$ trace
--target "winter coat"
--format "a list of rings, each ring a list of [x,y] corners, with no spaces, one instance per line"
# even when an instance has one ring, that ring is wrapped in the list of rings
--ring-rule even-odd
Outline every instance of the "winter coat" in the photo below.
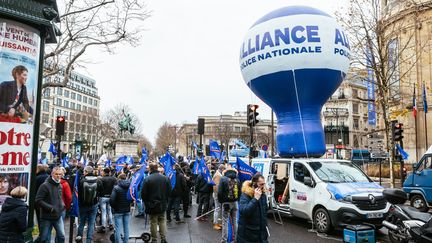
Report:
[[[223,176],[220,181],[218,188],[218,200],[220,203],[224,203],[229,201],[228,198],[228,194],[229,186],[228,184],[230,179],[235,179],[237,182],[238,189],[238,193],[240,194],[241,184],[238,178],[237,177],[237,170],[233,168],[227,168],[227,169],[223,171]],[[240,195],[237,197],[240,198]]]
[[[24,201],[20,199],[14,198],[7,198],[2,206],[2,210],[0,214],[0,242],[11,243],[19,243],[24,242],[24,238],[22,233],[26,231],[27,225],[27,215],[28,207]]]
[[[180,170],[176,170],[176,183],[174,187],[171,192],[170,197],[180,197],[184,194],[185,194],[188,189],[187,188],[186,180],[184,176],[181,172]]]
[[[112,209],[113,213],[126,213],[130,212],[130,206],[131,202],[127,198],[127,193],[131,182],[128,180],[120,180],[116,186],[114,187],[110,196],[110,205]]]
[[[239,216],[237,236],[237,243],[260,243],[267,242],[268,235],[266,227],[267,225],[267,200],[264,191],[259,200],[255,199],[254,194],[254,189],[251,181],[244,181],[242,188],[242,194],[240,198],[239,207]]]
[[[142,198],[145,204],[145,209],[146,213],[151,215],[164,213],[167,208],[167,202],[170,195],[171,185],[169,179],[163,175],[162,175],[157,171],[151,172],[149,176],[144,180],[142,191]]]
[[[35,188],[36,192],[37,192],[39,188],[46,180],[49,176],[46,171],[43,171],[39,173],[36,176],[36,186]]]
[[[116,178],[112,176],[105,176],[98,178],[102,185],[102,191],[101,191],[99,196],[102,197],[110,197],[113,191],[113,189],[117,182]]]
[[[207,182],[202,174],[199,174],[196,179],[195,188],[196,192],[201,193],[212,193],[213,191],[213,187],[212,185],[207,183]]]
[[[215,172],[212,179],[215,184],[213,187],[213,192],[216,193],[218,192],[218,186],[223,175],[222,174],[219,170],[215,170],[217,171]]]
[[[62,200],[64,204],[67,211],[69,211],[71,207],[72,201],[72,192],[69,184],[67,180],[65,179],[61,179],[62,193]]]
[[[55,220],[59,219],[65,208],[64,204],[62,200],[62,188],[61,184],[54,181],[52,177],[48,177],[46,181],[42,184],[37,192],[35,200],[36,204],[40,211],[40,218],[48,220]]]

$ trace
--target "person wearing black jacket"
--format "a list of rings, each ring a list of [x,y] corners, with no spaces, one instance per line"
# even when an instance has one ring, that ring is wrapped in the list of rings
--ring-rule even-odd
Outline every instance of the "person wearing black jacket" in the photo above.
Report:
[[[23,200],[27,194],[27,188],[19,186],[15,188],[11,191],[11,198],[7,198],[2,206],[2,209],[0,215],[0,242],[20,243],[24,243],[23,231],[24,233],[27,228],[27,216],[28,206]]]
[[[130,206],[131,202],[127,198],[127,193],[130,185],[130,181],[125,179],[127,179],[126,174],[121,174],[118,176],[119,182],[118,180],[118,185],[115,186],[110,197],[109,202],[113,211],[114,215],[115,225],[115,243],[119,243],[121,242],[125,243],[129,242],[129,226],[130,214]],[[123,241],[121,238],[121,234],[123,234]]]
[[[176,172],[176,183],[174,187],[171,192],[168,203],[167,214],[167,222],[171,222],[171,211],[174,206],[174,209],[175,219],[177,223],[180,222],[179,209],[182,196],[185,192],[187,187],[185,178],[178,164],[174,165]]]
[[[103,189],[102,184],[93,174],[93,167],[89,166],[84,167],[83,175],[78,186],[79,215],[79,224],[78,231],[76,239],[77,242],[81,242],[82,240],[84,229],[85,224],[88,223],[86,243],[92,243],[94,228],[98,207],[97,195],[100,195]]]
[[[189,165],[186,165],[182,167],[184,172],[184,177],[186,182],[186,186],[185,191],[182,196],[182,202],[183,208],[184,218],[191,218],[190,214],[189,216],[188,213],[189,205],[190,205],[192,201],[191,194],[191,188],[193,187],[194,181],[192,177],[193,176],[189,167]]]
[[[149,167],[150,171],[150,175],[145,179],[142,190],[142,198],[145,204],[145,209],[146,213],[150,215],[151,227],[150,225],[152,242],[156,242],[157,238],[157,228],[159,225],[159,232],[161,239],[161,243],[166,243],[166,221],[165,214],[167,207],[167,203],[170,193],[171,187],[170,182],[168,178],[160,174],[158,170],[158,164],[154,163],[150,163]]]
[[[62,200],[62,188],[60,182],[63,172],[60,167],[54,167],[52,171],[51,176],[42,184],[37,192],[35,200],[37,206],[38,206],[40,217],[40,234],[39,236],[40,242],[47,242],[48,236],[51,232],[52,226],[56,231],[56,242],[61,243],[65,242],[65,232],[63,218],[61,217],[65,209],[64,204]]]
[[[197,213],[197,217],[199,217],[198,221],[207,221],[209,217],[205,216],[207,215],[203,216],[205,214],[209,211],[210,197],[213,191],[213,186],[206,181],[202,173],[197,176],[195,186],[195,190],[198,194],[198,201],[199,203]],[[207,167],[209,168],[210,166],[208,163]]]
[[[110,169],[108,168],[104,168],[102,173],[102,177],[98,178],[98,179],[102,185],[102,190],[99,196],[99,205],[101,212],[101,223],[102,227],[101,228],[102,232],[106,230],[104,229],[109,226],[111,230],[113,226],[112,211],[111,213],[110,201],[110,197],[113,191],[113,189],[117,181],[114,176],[110,176]],[[107,214],[108,216],[108,223],[107,220]]]

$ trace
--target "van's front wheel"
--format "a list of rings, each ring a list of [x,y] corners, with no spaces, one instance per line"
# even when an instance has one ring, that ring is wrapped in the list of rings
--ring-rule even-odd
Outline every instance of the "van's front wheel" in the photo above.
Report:
[[[422,195],[415,195],[410,199],[411,206],[417,209],[422,212],[426,212],[428,211],[428,207],[427,204]]]
[[[323,208],[319,208],[315,211],[314,216],[314,224],[318,232],[323,233],[328,233],[330,232],[332,227],[331,220],[327,211]]]

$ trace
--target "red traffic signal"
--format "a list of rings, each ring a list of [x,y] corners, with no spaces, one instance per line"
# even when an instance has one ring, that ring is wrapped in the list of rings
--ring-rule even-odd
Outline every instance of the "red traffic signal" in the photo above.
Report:
[[[65,131],[65,117],[63,116],[57,116],[56,121],[56,136],[63,136]]]
[[[257,116],[260,114],[257,111],[257,110],[259,107],[258,105],[250,104],[248,105],[247,106],[247,125],[251,127],[256,125],[259,121],[257,118]]]

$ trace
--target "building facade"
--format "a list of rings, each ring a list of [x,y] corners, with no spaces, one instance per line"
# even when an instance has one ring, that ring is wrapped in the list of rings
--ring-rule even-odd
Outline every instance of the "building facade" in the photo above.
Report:
[[[205,119],[205,128],[202,143],[207,155],[209,154],[209,144],[210,140],[214,140],[218,141],[219,145],[224,148],[228,145],[228,150],[235,146],[235,140],[240,139],[248,145],[250,144],[250,131],[247,125],[247,119],[246,112],[235,112],[234,115],[204,116],[197,117]],[[200,137],[197,133],[197,123],[186,123],[181,126],[178,131],[177,142],[177,153],[181,155],[193,155],[193,150],[192,143],[193,141],[200,145]],[[271,151],[272,146],[272,131],[275,136],[276,127],[275,125],[273,130],[272,127],[271,120],[263,119],[253,128],[255,145],[258,149],[263,145],[268,145]]]
[[[56,140],[55,133],[55,122],[57,116],[64,116],[66,121],[65,128],[65,133],[62,137],[61,148],[62,152],[75,155],[75,147],[76,143],[82,143],[84,151],[83,152],[90,156],[97,154],[98,140],[98,130],[100,125],[99,116],[100,98],[98,95],[98,91],[95,80],[86,76],[76,72],[72,72],[66,87],[48,87],[43,90],[41,113],[41,127],[46,128],[45,131],[41,130],[41,138],[40,145],[42,153],[47,153],[51,140]],[[44,82],[62,83],[63,79],[63,71],[61,70],[57,75],[45,78]]]
[[[388,52],[388,60],[386,69],[392,71],[391,79],[396,81],[391,83],[394,87],[394,92],[391,96],[396,98],[393,103],[392,111],[398,111],[400,112],[393,112],[392,118],[404,124],[404,138],[403,140],[404,148],[410,156],[407,162],[415,162],[419,160],[428,147],[432,145],[432,89],[432,6],[432,0],[412,0],[408,1],[398,0],[382,0],[382,28],[384,32]],[[414,117],[412,111],[414,97],[416,98],[417,104],[417,116]],[[425,113],[423,90],[425,90],[428,108],[429,112]]]
[[[367,87],[364,77],[364,73],[360,70],[353,70],[348,73],[347,77],[331,97],[324,105],[322,111],[322,121],[324,129],[327,151],[326,157],[332,157],[337,151],[344,158],[348,159],[351,150],[356,149],[367,149],[367,134],[373,129],[368,123]]]

